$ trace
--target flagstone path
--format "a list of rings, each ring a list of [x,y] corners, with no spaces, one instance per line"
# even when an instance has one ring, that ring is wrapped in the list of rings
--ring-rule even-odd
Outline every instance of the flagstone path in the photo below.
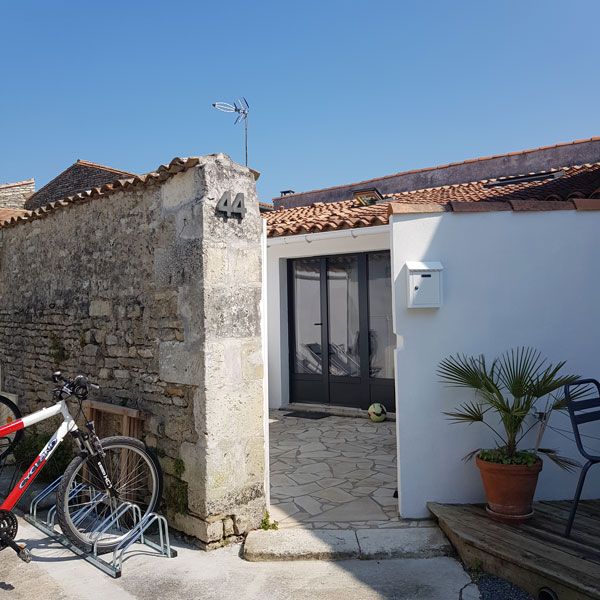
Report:
[[[433,526],[433,522],[428,520],[405,520],[398,516],[397,499],[393,497],[397,487],[395,422],[372,423],[369,419],[333,416],[317,420],[285,416],[286,411],[272,411],[270,422],[270,448],[271,518],[278,521],[281,528],[298,527],[314,529],[346,529]]]

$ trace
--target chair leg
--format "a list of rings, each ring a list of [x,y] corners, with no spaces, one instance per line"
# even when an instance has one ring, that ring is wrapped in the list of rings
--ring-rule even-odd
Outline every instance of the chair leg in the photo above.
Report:
[[[584,466],[581,471],[578,482],[574,498],[567,525],[565,532],[565,537],[569,537],[571,532],[578,505],[587,473],[590,467],[593,463],[589,460]]]

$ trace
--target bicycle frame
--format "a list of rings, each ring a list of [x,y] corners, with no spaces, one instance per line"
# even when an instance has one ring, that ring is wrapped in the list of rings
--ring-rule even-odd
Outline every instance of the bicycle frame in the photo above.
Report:
[[[63,421],[47,443],[16,485],[0,506],[0,510],[12,510],[31,484],[39,474],[48,460],[56,450],[67,434],[79,430],[68,409],[66,402],[62,400],[54,405],[40,410],[0,427],[0,438],[60,414],[63,416]]]

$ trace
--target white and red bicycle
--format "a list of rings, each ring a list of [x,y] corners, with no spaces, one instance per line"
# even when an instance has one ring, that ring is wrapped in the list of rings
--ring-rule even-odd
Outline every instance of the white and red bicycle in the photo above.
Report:
[[[64,420],[0,506],[0,551],[8,547],[14,549],[22,560],[29,562],[31,558],[29,551],[15,542],[18,525],[13,508],[44,467],[48,460],[68,434],[74,438],[78,451],[64,472],[56,492],[56,513],[62,532],[77,547],[87,552],[95,550],[98,554],[114,550],[130,533],[132,523],[128,523],[120,508],[125,502],[138,505],[140,518],[154,511],[160,500],[162,487],[162,473],[158,462],[141,440],[118,435],[100,440],[96,435],[93,422],[86,421],[84,430],[78,427],[76,420],[83,412],[82,403],[88,396],[89,390],[99,388],[81,374],[70,380],[55,372],[52,379],[57,385],[53,393],[55,404],[23,417],[15,403],[0,395],[0,463],[8,457],[23,435],[23,429],[60,414]],[[67,402],[68,397],[77,401],[79,410],[75,419],[70,414]],[[99,527],[107,521],[113,523],[109,530]]]

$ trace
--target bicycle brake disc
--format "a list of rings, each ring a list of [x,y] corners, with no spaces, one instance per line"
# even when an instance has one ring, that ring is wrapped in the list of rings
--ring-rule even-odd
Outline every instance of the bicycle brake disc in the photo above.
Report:
[[[18,526],[18,522],[16,517],[12,512],[5,510],[0,510],[0,551],[6,548],[8,545],[5,540],[14,540],[17,534]]]

